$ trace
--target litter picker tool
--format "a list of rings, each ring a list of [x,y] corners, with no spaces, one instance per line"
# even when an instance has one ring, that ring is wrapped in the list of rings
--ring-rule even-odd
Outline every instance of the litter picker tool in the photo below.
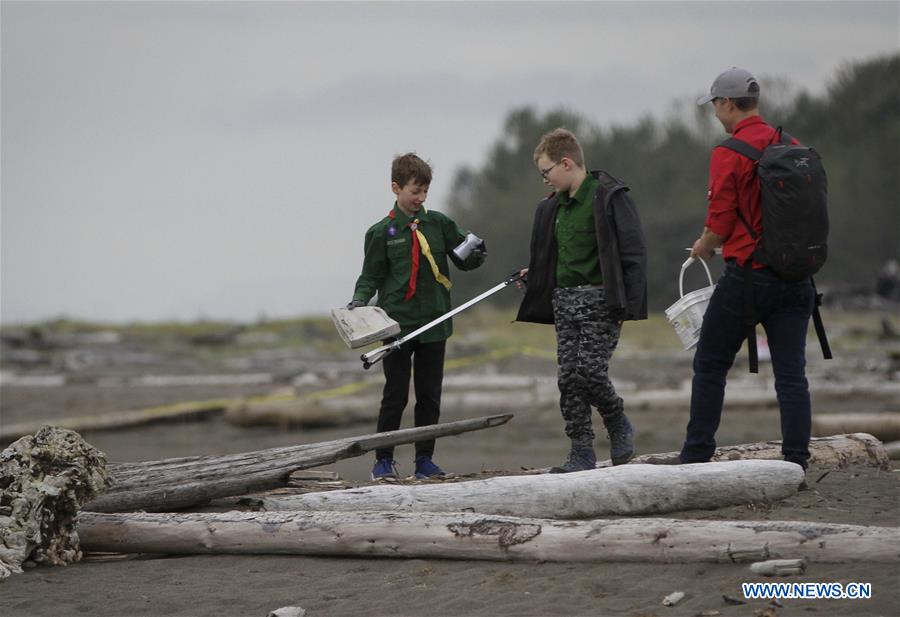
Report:
[[[404,343],[410,340],[492,295],[511,284],[522,279],[521,271],[517,270],[507,279],[461,305],[395,341],[375,349],[361,356],[364,369],[368,369],[387,355],[398,348]]]
[[[722,247],[716,247],[713,252],[717,255],[722,255]],[[691,247],[686,247],[684,250],[689,252],[693,250]]]

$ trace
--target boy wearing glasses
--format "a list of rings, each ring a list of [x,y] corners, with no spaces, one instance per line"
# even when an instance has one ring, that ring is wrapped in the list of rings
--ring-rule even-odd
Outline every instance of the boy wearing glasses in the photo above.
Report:
[[[633,429],[624,412],[623,400],[618,396],[608,376],[608,365],[619,339],[623,320],[638,320],[647,318],[646,249],[637,209],[629,197],[627,185],[604,171],[586,171],[581,145],[570,131],[560,128],[544,135],[535,150],[534,161],[544,182],[555,190],[537,206],[532,232],[527,289],[518,313],[517,321],[555,324],[558,348],[558,382],[561,410],[571,447],[566,463],[550,469],[551,473],[566,473],[595,468],[591,406],[598,408],[610,441],[611,458],[614,465],[624,464],[634,456]]]
[[[431,166],[412,152],[394,158],[391,171],[391,188],[396,197],[393,209],[365,233],[364,261],[349,308],[364,307],[377,292],[379,306],[401,326],[400,338],[451,310],[448,258],[461,270],[473,270],[485,261],[486,251],[483,241],[465,260],[458,259],[451,251],[466,238],[466,233],[447,216],[424,207],[432,176]],[[452,334],[452,322],[448,319],[420,335],[386,356],[382,362],[385,380],[377,425],[377,432],[398,430],[409,396],[409,385],[412,371],[416,399],[414,422],[416,427],[436,424],[439,420],[446,339]],[[443,470],[432,461],[435,440],[415,443],[415,477],[421,479],[444,476]],[[392,447],[376,449],[376,461],[372,473],[373,480],[398,478]]]

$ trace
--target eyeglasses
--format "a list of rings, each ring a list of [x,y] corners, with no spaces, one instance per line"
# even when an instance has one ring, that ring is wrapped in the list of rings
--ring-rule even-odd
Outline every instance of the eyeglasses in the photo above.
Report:
[[[560,162],[557,162],[545,169],[538,168],[541,176],[544,180],[546,180],[548,175],[556,166],[560,164]]]

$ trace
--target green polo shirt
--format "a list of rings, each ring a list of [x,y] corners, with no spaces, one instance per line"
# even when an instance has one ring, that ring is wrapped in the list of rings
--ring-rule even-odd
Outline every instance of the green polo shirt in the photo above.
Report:
[[[405,300],[412,267],[412,231],[409,226],[415,217],[419,219],[418,228],[424,235],[440,272],[449,279],[448,253],[465,239],[465,232],[450,218],[439,212],[422,210],[413,217],[406,216],[395,204],[390,214],[369,228],[365,235],[363,268],[355,287],[353,299],[367,302],[377,293],[379,306],[401,326],[401,337],[446,313],[451,309],[450,292],[435,279],[428,259],[419,251],[419,266],[416,281],[416,292],[409,300]],[[452,333],[452,320],[448,319],[416,338],[424,343],[446,340]],[[460,269],[470,270],[480,266],[484,257],[474,253],[460,265]]]
[[[593,199],[599,184],[593,176],[588,175],[571,198],[565,193],[560,193],[558,197],[559,205],[555,226],[555,234],[558,250],[556,273],[557,287],[571,287],[588,284],[599,285],[602,281],[593,210]]]

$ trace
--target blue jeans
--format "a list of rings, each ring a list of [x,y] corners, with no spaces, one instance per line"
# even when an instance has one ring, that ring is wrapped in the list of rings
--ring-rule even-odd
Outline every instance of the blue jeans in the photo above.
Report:
[[[808,325],[814,305],[814,289],[809,278],[799,282],[783,282],[769,268],[754,270],[751,276],[757,319],[767,334],[775,381],[775,388],[780,409],[783,458],[806,468],[809,455],[808,445],[811,433],[811,410],[809,390],[805,372],[805,350]],[[709,461],[716,448],[715,435],[720,423],[727,374],[748,332],[745,320],[745,270],[730,261],[716,287],[705,315],[694,359],[690,419],[681,455],[682,462],[688,463]]]

